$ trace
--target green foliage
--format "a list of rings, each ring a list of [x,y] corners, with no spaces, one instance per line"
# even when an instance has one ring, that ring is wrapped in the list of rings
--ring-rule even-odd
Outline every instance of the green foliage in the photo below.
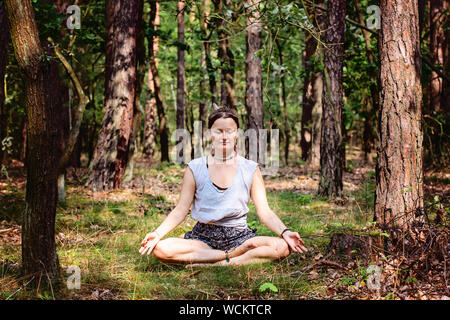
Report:
[[[267,290],[271,290],[273,292],[278,292],[278,288],[273,284],[270,282],[266,282],[260,286],[259,289],[260,292],[263,292]]]

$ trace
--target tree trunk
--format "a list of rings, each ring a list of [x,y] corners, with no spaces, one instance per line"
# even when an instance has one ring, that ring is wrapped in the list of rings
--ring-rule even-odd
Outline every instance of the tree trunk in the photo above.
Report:
[[[158,133],[160,138],[161,156],[161,161],[169,161],[169,131],[167,125],[167,119],[164,108],[161,91],[161,87],[157,64],[156,54],[154,46],[154,39],[156,40],[152,33],[148,38],[149,58],[149,62],[150,70],[152,74],[153,83],[154,87],[154,95],[157,109],[157,113],[159,122],[158,129]],[[157,9],[159,5],[157,1],[150,1],[150,9],[149,26],[150,30],[154,30],[157,26],[156,21],[157,13]]]
[[[53,45],[47,39],[42,42],[46,56],[51,56],[49,72],[50,72],[48,86],[53,89],[53,94],[51,95],[52,103],[57,106],[58,111],[55,115],[55,121],[53,125],[57,130],[59,142],[56,150],[57,158],[61,159],[65,150],[68,148],[67,144],[72,126],[71,121],[71,110],[68,106],[69,100],[69,88],[61,81],[59,63],[54,51],[54,43]],[[65,167],[68,162],[66,159],[64,167],[58,167],[58,202],[65,202]],[[43,0],[43,2],[50,5],[54,5],[56,13],[60,14],[64,14],[64,9],[66,8],[66,4],[60,0]],[[64,25],[61,31],[61,35],[63,36],[66,29]]]
[[[94,191],[108,190],[116,188],[120,188],[128,159],[130,137],[132,132],[133,117],[136,89],[136,43],[137,37],[139,0],[106,0],[106,27],[107,31],[106,58],[105,111],[94,157],[93,167],[90,179],[91,186]]]
[[[232,19],[230,15],[230,0],[213,0],[216,9],[216,13],[220,15],[220,18],[215,18],[219,44],[218,53],[218,57],[220,61],[221,69],[221,100],[220,98],[221,105],[230,107],[235,109],[237,104],[234,87],[234,70],[235,66],[234,57],[231,47],[231,41],[230,36],[226,29],[228,21]]]
[[[150,94],[149,98],[147,100],[145,108],[145,123],[143,145],[143,156],[148,160],[153,159],[156,149],[157,117],[155,84],[154,84],[152,72],[151,68],[149,67],[147,78],[147,82]],[[158,2],[155,2],[151,16],[152,21],[150,21],[149,25],[154,27],[155,30],[159,27],[159,10],[160,6]],[[155,59],[155,68],[157,68],[158,62],[156,55],[158,51],[158,38],[156,35],[152,37],[153,45],[151,52],[149,52],[149,59]]]
[[[206,64],[208,72],[208,78],[211,95],[211,105],[217,103],[218,99],[217,95],[216,70],[212,64],[211,53],[211,47],[209,42],[208,42],[214,30],[214,25],[206,20],[209,16],[209,0],[205,0],[205,20],[206,28],[202,31],[205,36],[205,41],[203,43],[205,54]],[[207,31],[209,31],[209,35],[207,37]]]
[[[311,165],[312,169],[320,167],[320,141],[322,106],[323,84],[323,77],[322,72],[316,71],[318,62],[323,54],[323,50],[312,34],[308,32],[306,36],[306,46],[303,55],[303,66],[306,73],[303,86],[303,98],[300,145],[302,152],[302,159]],[[317,34],[326,28],[325,13],[317,8],[313,8],[310,18],[316,30]],[[322,0],[316,3],[322,5]]]
[[[430,0],[430,51],[432,64],[440,68],[444,66],[444,54],[445,36],[444,25],[447,17],[446,12],[446,1],[442,0]],[[429,108],[430,112],[434,111],[438,114],[443,112],[445,103],[443,99],[443,79],[434,71],[431,72],[430,91],[430,106]]]
[[[303,98],[301,124],[301,134],[300,145],[302,153],[301,159],[308,162],[311,162],[312,130],[312,112],[314,104],[313,86],[314,64],[313,55],[317,47],[317,42],[312,35],[308,33],[306,36],[305,49],[303,52],[303,67],[305,71],[305,76],[303,84]]]
[[[380,77],[381,84],[379,121],[376,175],[375,219],[378,224],[386,228],[394,228],[407,229],[423,212],[422,132],[421,125],[421,105],[422,101],[421,70],[418,5],[417,1],[393,1],[381,0],[381,6],[380,61],[381,62]]]
[[[177,64],[177,98],[176,121],[176,130],[183,130],[186,116],[185,108],[185,53],[184,48],[180,46],[184,44],[184,18],[185,4],[183,0],[179,0],[177,3],[177,15],[178,37],[178,41],[179,43],[177,51],[178,55]],[[178,133],[182,131],[177,131],[176,140],[176,154],[178,159],[184,159],[183,146],[186,142],[185,142],[182,134]]]
[[[264,127],[263,99],[262,96],[262,80],[261,57],[256,54],[261,48],[261,40],[262,26],[260,18],[260,11],[258,1],[254,0],[247,0],[247,17],[246,40],[246,56],[245,60],[246,72],[246,83],[245,104],[247,113],[246,126],[246,130],[251,129],[256,131],[256,144],[257,155],[250,154],[252,148],[247,146],[246,150],[249,155],[249,159],[256,161],[264,167],[265,163],[266,147],[267,143],[263,136],[260,136],[260,132]]]
[[[0,3],[0,30],[4,30],[0,34],[0,167],[1,167],[4,154],[2,147],[2,140],[6,137],[7,131],[6,132],[7,119],[5,109],[5,81],[6,67],[8,60],[8,52],[9,40],[10,36],[6,10],[3,3]]]
[[[200,141],[198,146],[196,145],[193,147],[198,149],[199,147],[204,148],[206,143],[204,138],[207,127],[207,98],[207,93],[208,79],[209,79],[211,95],[211,104],[216,103],[215,95],[216,95],[214,71],[211,64],[209,44],[207,34],[208,24],[207,20],[209,15],[209,8],[210,0],[204,0],[205,2],[197,4],[201,37],[203,41],[202,42],[201,68],[203,73],[200,87],[201,99],[199,105],[199,121],[201,121],[202,128]],[[200,156],[202,152],[195,152]],[[211,76],[212,78],[212,87],[211,84]]]
[[[290,128],[288,114],[286,96],[286,88],[285,81],[286,73],[283,71],[280,75],[280,105],[282,109],[283,113],[283,120],[284,124],[283,128],[285,140],[285,147],[284,154],[285,162],[286,167],[288,164],[289,155],[290,137]],[[278,51],[279,57],[279,63],[282,67],[284,62],[283,57],[283,51],[282,49],[283,45],[281,44],[279,39],[275,39]]]
[[[328,3],[327,23],[328,27],[325,41],[328,47],[324,49],[324,65],[323,108],[321,134],[320,165],[320,179],[318,192],[320,195],[330,197],[342,195],[343,187],[342,177],[343,169],[343,154],[342,150],[343,146],[342,122],[343,92],[342,80],[344,49],[345,18],[346,6],[345,1],[335,0],[330,0]]]
[[[450,83],[448,80],[450,73],[450,19],[447,18],[444,23],[444,45],[443,49],[444,55],[444,72],[447,76],[447,78],[443,80],[443,91],[441,103],[441,106],[448,117],[450,114]],[[450,0],[445,0],[445,7],[446,11],[450,10]]]
[[[137,59],[136,92],[134,102],[132,131],[130,136],[129,157],[124,176],[124,181],[130,181],[133,177],[134,161],[135,155],[138,151],[138,140],[141,127],[141,122],[143,114],[142,108],[140,102],[140,98],[142,90],[145,73],[145,37],[144,32],[145,32],[142,18],[143,12],[143,0],[138,0],[138,18],[136,50]]]
[[[323,101],[323,86],[324,88],[323,79],[323,72],[317,72],[313,75],[312,84],[312,95],[314,103],[312,110],[312,144],[311,165],[312,169],[320,168],[320,158],[321,136],[321,130],[323,107],[322,109]]]
[[[363,145],[364,156],[366,161],[370,161],[369,156],[375,144],[373,130],[374,132],[374,116],[379,109],[379,91],[378,86],[375,82],[371,82],[369,90],[370,90],[371,101],[370,105],[366,103],[364,113]],[[365,41],[366,54],[368,61],[371,66],[369,69],[370,77],[378,80],[378,71],[375,65],[375,57],[373,51],[371,50],[370,33],[366,30],[362,28],[361,30]],[[361,10],[359,5],[358,0],[354,0],[355,7],[357,11],[359,19],[361,25],[365,26],[365,21],[364,16]]]
[[[27,115],[27,172],[26,201],[22,224],[22,266],[24,275],[34,276],[34,283],[57,279],[59,272],[59,266],[54,237],[57,196],[57,156],[55,150],[57,146],[57,137],[53,125],[58,106],[51,103],[50,96],[54,93],[48,85],[49,81],[49,63],[42,58],[44,51],[41,45],[32,7],[30,0],[5,0],[11,31],[11,36],[16,58],[24,78],[25,86],[25,104]]]

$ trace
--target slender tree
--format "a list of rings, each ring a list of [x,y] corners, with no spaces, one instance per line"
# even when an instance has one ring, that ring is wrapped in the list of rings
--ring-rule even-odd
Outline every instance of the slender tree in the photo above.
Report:
[[[0,34],[0,166],[1,166],[3,158],[2,142],[6,135],[6,125],[7,121],[5,109],[5,87],[4,83],[5,81],[6,67],[8,60],[8,54],[9,38],[10,38],[8,22],[6,10],[2,1],[0,4],[0,30],[4,30]]]
[[[257,143],[256,147],[257,155],[256,161],[263,165],[265,164],[265,151],[266,141],[262,140],[265,137],[260,137],[260,130],[264,128],[263,98],[262,97],[262,81],[261,58],[256,54],[261,48],[261,42],[262,24],[260,18],[259,2],[255,0],[249,0],[246,2],[247,6],[246,49],[245,67],[246,65],[246,84],[245,103],[247,115],[246,124],[247,129],[255,130]],[[247,146],[247,153],[251,151],[251,147]]]
[[[374,115],[379,109],[379,91],[377,83],[372,81],[369,89],[370,91],[371,103],[364,104],[364,120],[363,143],[363,149],[366,161],[369,161],[369,155],[375,145],[374,136]],[[365,29],[361,28],[364,39],[367,59],[370,66],[369,71],[371,78],[378,79],[378,71],[376,65],[375,55],[371,48],[370,32]],[[359,4],[359,0],[353,0],[356,10],[358,14],[359,22],[362,26],[365,26],[365,20]]]
[[[235,95],[234,82],[235,64],[230,35],[228,27],[228,23],[234,19],[231,7],[231,0],[213,0],[217,16],[214,18],[218,37],[218,57],[220,61],[221,77],[220,103],[231,108],[236,108],[236,104],[237,104]]]
[[[149,66],[147,76],[147,82],[149,90],[149,96],[146,103],[145,110],[145,120],[143,144],[143,156],[149,160],[153,158],[156,150],[157,120],[156,93],[152,70],[149,63]],[[154,60],[155,70],[157,70],[158,62],[156,55],[158,51],[159,43],[159,38],[156,34],[148,37],[149,45],[151,41],[152,50],[149,49],[149,60]],[[149,26],[152,27],[155,32],[159,25],[159,10],[160,6],[159,2],[153,2],[151,5],[150,19]]]
[[[422,141],[421,116],[422,93],[421,82],[421,70],[418,1],[382,0],[380,4],[381,16],[381,30],[379,42],[380,66],[380,104],[376,174],[375,215],[375,222],[384,227],[406,229],[417,219],[421,219],[423,207]]]
[[[312,34],[308,33],[305,37],[306,38],[305,45],[305,49],[303,52],[302,64],[305,71],[305,77],[303,81],[303,90],[301,128],[301,134],[300,143],[302,160],[310,162],[311,157],[312,137],[312,111],[314,104],[313,86],[314,66],[313,55],[317,47],[317,42]]]
[[[444,66],[445,44],[445,29],[444,31],[445,23],[448,18],[447,14],[448,4],[446,0],[430,0],[430,51],[432,64],[441,68]],[[430,105],[429,110],[438,113],[444,112],[446,102],[443,95],[443,85],[444,79],[438,75],[436,71],[431,71],[430,92]]]
[[[151,32],[148,37],[149,65],[154,87],[154,96],[157,110],[157,114],[159,122],[158,127],[158,132],[161,151],[161,161],[169,161],[169,133],[166,115],[161,92],[161,83],[158,70],[155,48],[156,50],[158,48],[154,46],[155,36],[155,31],[158,26],[156,23],[159,19],[157,13],[159,4],[158,1],[150,1],[149,28]]]
[[[302,160],[306,161],[314,167],[319,167],[320,151],[320,134],[322,107],[323,79],[322,72],[319,71],[319,63],[323,53],[322,44],[317,41],[316,37],[320,38],[322,33],[325,28],[325,12],[314,6],[308,16],[315,29],[314,34],[308,31],[305,35],[305,49],[303,52],[302,62],[305,72],[305,76],[303,86],[303,99],[301,125],[301,130],[300,143]],[[323,0],[315,2],[322,8]]]
[[[53,93],[49,85],[49,63],[46,59],[42,59],[44,51],[40,41],[33,10],[30,0],[5,0],[10,27],[11,37],[17,62],[21,70],[25,84],[25,106],[27,114],[27,142],[26,146],[27,166],[27,180],[25,201],[26,203],[22,221],[22,270],[25,275],[34,277],[34,283],[56,279],[59,273],[59,266],[54,237],[57,196],[57,156],[55,150],[57,146],[57,137],[54,133],[54,125],[55,113],[59,111],[50,97]]]
[[[185,107],[185,60],[184,39],[185,38],[184,33],[185,24],[184,19],[185,4],[184,0],[179,0],[177,3],[177,15],[178,37],[178,41],[179,43],[177,51],[177,99],[176,103],[177,107],[176,112],[176,129],[181,130],[185,128],[184,124],[186,116]],[[177,139],[176,143],[177,147],[177,155],[180,159],[184,159],[183,149],[183,145],[185,142],[183,139],[183,135],[177,135]]]
[[[283,116],[283,120],[284,126],[283,124],[284,140],[284,157],[285,165],[289,164],[288,163],[289,155],[290,137],[291,139],[289,119],[287,107],[286,82],[286,74],[283,69],[280,75],[279,92],[280,100],[280,105],[282,108]],[[283,66],[284,62],[283,51],[283,45],[278,37],[275,41],[278,50],[279,62],[279,66]]]
[[[138,151],[138,142],[140,134],[142,117],[145,112],[143,111],[140,103],[140,99],[145,75],[145,69],[146,65],[145,60],[145,31],[142,17],[143,13],[143,0],[138,0],[138,14],[137,29],[136,52],[137,58],[136,92],[134,102],[132,132],[130,138],[130,142],[128,160],[124,178],[124,182],[133,178],[134,159],[135,155]]]
[[[202,133],[201,131],[202,138],[201,145],[202,143],[202,148],[205,147],[205,141],[204,137],[207,127],[206,118],[207,120],[207,88],[209,83],[210,94],[211,98],[211,105],[216,102],[216,82],[214,72],[211,61],[209,39],[207,32],[209,24],[210,0],[205,0],[197,4],[199,23],[202,41],[201,54],[202,79],[200,83],[200,87],[201,99],[199,105],[199,121],[201,121],[202,127]]]
[[[445,74],[450,76],[450,19],[448,18],[450,16],[450,0],[445,0],[445,16],[447,17],[444,21],[444,46],[443,50],[444,54],[444,63],[443,67]],[[450,85],[449,76],[443,79],[443,91],[441,103],[445,113],[447,114],[447,118],[450,114]]]
[[[106,75],[105,102],[104,115],[96,147],[90,178],[91,188],[96,191],[107,190],[120,187],[122,182],[128,159],[130,138],[132,133],[133,115],[136,91],[136,60],[137,53],[136,46],[137,36],[139,0],[106,0],[106,26],[107,32],[105,77]]]
[[[342,150],[343,146],[342,121],[343,92],[342,81],[344,50],[345,17],[346,9],[346,2],[338,0],[328,0],[327,21],[327,29],[325,39],[327,47],[324,51],[324,75],[323,98],[323,108],[321,132],[320,164],[320,180],[318,194],[329,197],[336,196],[341,196],[343,188],[342,176],[343,168],[343,154]]]

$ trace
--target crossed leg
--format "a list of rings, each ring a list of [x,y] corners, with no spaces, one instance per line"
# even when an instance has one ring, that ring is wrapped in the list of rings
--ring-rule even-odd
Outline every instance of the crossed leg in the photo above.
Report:
[[[229,262],[225,261],[226,256],[224,251],[213,249],[201,241],[188,239],[170,238],[160,241],[154,249],[153,253],[156,258],[165,262],[174,264],[189,263],[189,266],[233,265],[240,265],[263,262],[281,259],[288,256],[290,252],[288,245],[283,239],[274,237],[258,236],[247,240],[242,244],[229,252]]]
[[[224,251],[213,249],[205,243],[199,240],[175,238],[168,238],[158,242],[153,251],[153,255],[158,259],[164,262],[173,264],[194,263],[211,263],[226,259]]]

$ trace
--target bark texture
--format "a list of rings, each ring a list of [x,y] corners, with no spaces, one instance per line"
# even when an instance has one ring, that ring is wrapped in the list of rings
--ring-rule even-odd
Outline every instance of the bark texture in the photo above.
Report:
[[[234,85],[234,77],[235,67],[234,56],[232,50],[230,35],[227,28],[228,22],[234,19],[232,11],[230,6],[232,1],[228,0],[213,0],[216,12],[220,17],[215,18],[217,32],[219,40],[218,57],[220,61],[221,69],[221,95],[220,99],[221,105],[230,107],[231,108],[236,108],[237,101],[236,101]]]
[[[308,33],[306,37],[305,46],[305,50],[303,54],[302,64],[306,73],[303,85],[303,97],[300,145],[302,152],[302,160],[306,161],[313,169],[320,167],[320,151],[322,108],[323,84],[323,77],[322,72],[318,71],[317,65],[321,59],[321,55],[323,55],[323,48],[318,43],[313,34]],[[323,30],[325,30],[326,16],[324,12],[314,7],[310,17],[318,35]],[[321,0],[317,4],[322,5]]]
[[[161,149],[161,161],[169,161],[169,133],[167,121],[162,97],[160,79],[157,64],[156,54],[154,45],[154,41],[157,40],[151,33],[148,38],[149,62],[150,71],[152,75],[154,90],[154,96],[156,105],[158,120],[159,120],[158,129],[159,140]],[[150,5],[149,26],[150,30],[154,30],[158,26],[156,18],[158,17],[157,12],[159,5],[157,1],[151,1]]]
[[[176,121],[176,129],[184,129],[184,124],[186,116],[185,107],[185,51],[181,44],[184,44],[184,30],[185,26],[184,19],[185,4],[183,0],[179,0],[177,3],[177,16],[178,36],[178,40],[179,44],[177,51],[178,56],[177,63],[177,98]],[[176,139],[177,155],[178,159],[183,159],[183,144],[186,142],[183,142],[183,135],[177,135]]]
[[[52,102],[48,76],[50,73],[48,61],[42,59],[44,51],[40,42],[33,9],[30,0],[5,0],[11,31],[11,36],[16,58],[25,82],[25,104],[27,115],[27,142],[26,146],[27,168],[27,178],[25,208],[22,221],[22,261],[23,273],[28,276],[34,276],[34,282],[51,280],[56,279],[59,273],[58,258],[56,252],[54,232],[57,197],[57,156],[55,150],[57,146],[57,130],[54,126],[55,113],[59,111]]]
[[[324,66],[323,107],[321,134],[320,163],[320,180],[318,193],[323,196],[333,197],[342,195],[343,188],[342,176],[343,172],[343,152],[342,115],[343,97],[342,76],[344,53],[344,45],[345,19],[346,5],[345,1],[335,0],[328,1],[326,41],[328,48],[324,48]]]
[[[138,0],[106,0],[106,26],[107,32],[106,55],[106,68],[105,102],[104,115],[95,152],[90,180],[93,191],[109,190],[120,187],[122,182],[128,159],[130,137],[132,132],[133,118],[136,89],[136,59],[137,53],[136,48],[138,21]]]
[[[443,67],[445,63],[444,59],[445,53],[445,32],[444,27],[449,15],[445,12],[449,9],[447,0],[430,0],[430,46],[431,62],[439,68]],[[442,78],[433,70],[431,73],[430,90],[430,106],[429,110],[438,113],[445,112],[449,112],[448,108],[449,102],[445,100],[443,92],[444,79]]]
[[[155,85],[153,79],[152,69],[149,64],[147,78],[147,82],[149,90],[149,96],[146,103],[145,110],[145,122],[143,144],[143,155],[147,160],[153,159],[156,149],[157,121],[156,94]],[[157,30],[159,23],[159,2],[155,2],[151,9],[149,26],[153,26],[154,30]],[[150,44],[152,41],[152,49],[149,48],[149,59],[154,60],[155,69],[157,69],[158,61],[156,57],[158,50],[158,36],[154,36],[148,39]]]
[[[211,63],[209,40],[207,33],[209,22],[209,16],[210,8],[209,10],[210,0],[205,0],[197,5],[198,11],[200,29],[202,41],[202,45],[201,66],[203,74],[202,79],[199,86],[201,95],[201,100],[199,104],[199,121],[201,121],[202,126],[200,142],[202,150],[205,146],[205,140],[204,138],[207,127],[207,123],[206,123],[208,114],[207,101],[208,94],[207,89],[209,83],[210,94],[211,98],[211,105],[216,102],[216,88],[214,70]],[[194,148],[198,148],[199,146],[195,145]],[[196,154],[202,154],[201,152]]]
[[[380,54],[380,81],[381,85],[378,139],[376,174],[375,221],[384,227],[406,229],[417,219],[422,215],[423,205],[422,139],[421,116],[422,91],[421,84],[421,70],[418,1],[382,0],[380,4],[381,13]]]
[[[262,95],[262,81],[261,58],[257,55],[257,51],[261,49],[261,40],[262,24],[260,20],[260,15],[258,5],[258,1],[254,0],[247,0],[247,17],[246,40],[246,56],[245,60],[246,72],[246,84],[245,103],[247,115],[246,123],[248,128],[256,131],[257,141],[256,139],[257,161],[264,166],[265,162],[266,141],[263,141],[259,134],[259,130],[263,130],[264,126],[263,100]],[[247,153],[253,148],[247,148]]]

